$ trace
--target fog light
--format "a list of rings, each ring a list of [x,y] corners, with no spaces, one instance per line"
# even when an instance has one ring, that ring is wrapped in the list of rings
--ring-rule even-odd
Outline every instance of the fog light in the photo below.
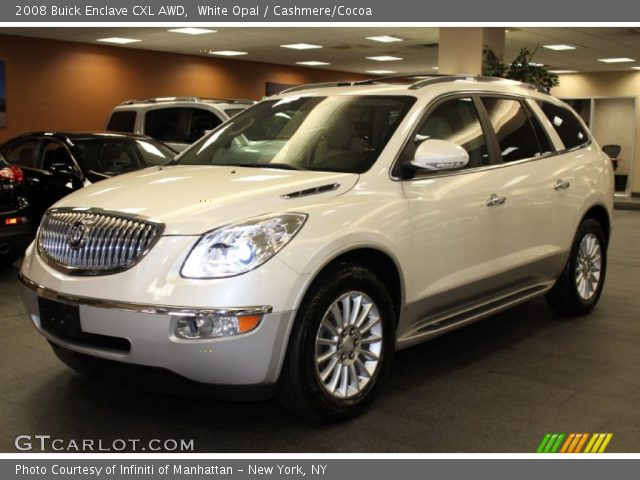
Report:
[[[259,325],[262,315],[237,315],[200,314],[192,316],[176,316],[174,332],[177,337],[183,339],[206,339],[232,336],[246,333],[254,329]]]

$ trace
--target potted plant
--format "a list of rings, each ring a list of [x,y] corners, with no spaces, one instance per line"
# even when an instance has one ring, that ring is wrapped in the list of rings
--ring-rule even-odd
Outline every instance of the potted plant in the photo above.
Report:
[[[483,75],[512,79],[528,83],[548,93],[551,88],[559,85],[559,80],[557,75],[549,72],[542,66],[536,64],[532,61],[537,49],[533,53],[526,47],[522,48],[519,53],[511,63],[507,65],[504,61],[502,56],[498,56],[486,45],[483,51],[484,55]]]

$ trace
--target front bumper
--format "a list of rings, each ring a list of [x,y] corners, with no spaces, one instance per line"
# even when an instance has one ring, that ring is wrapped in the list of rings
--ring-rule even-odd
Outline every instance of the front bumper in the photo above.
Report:
[[[266,313],[256,330],[238,336],[201,340],[181,340],[172,335],[176,312],[194,311],[188,308],[108,301],[82,296],[63,294],[38,284],[21,274],[22,294],[25,306],[34,325],[50,342],[73,352],[118,362],[164,369],[196,382],[220,385],[270,385],[277,381],[286,349],[289,328],[294,315],[293,311]],[[126,352],[57,335],[41,328],[38,296],[79,307],[81,331],[99,337],[126,339],[131,347]]]

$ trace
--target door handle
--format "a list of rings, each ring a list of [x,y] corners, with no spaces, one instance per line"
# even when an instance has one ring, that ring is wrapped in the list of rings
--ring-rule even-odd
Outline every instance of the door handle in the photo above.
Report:
[[[507,201],[505,196],[498,195],[496,194],[492,194],[489,198],[486,203],[486,206],[491,207],[498,206],[503,204]]]
[[[560,179],[554,185],[554,189],[557,190],[565,190],[569,188],[570,186],[570,182],[564,181]]]

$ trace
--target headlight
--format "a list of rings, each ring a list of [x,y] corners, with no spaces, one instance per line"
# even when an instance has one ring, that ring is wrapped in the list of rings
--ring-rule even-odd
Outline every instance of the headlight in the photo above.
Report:
[[[250,271],[263,264],[285,246],[301,228],[306,220],[307,215],[299,213],[288,213],[258,218],[244,223],[228,225],[204,234],[189,254],[181,269],[181,275],[186,278],[222,278],[234,276]]]

